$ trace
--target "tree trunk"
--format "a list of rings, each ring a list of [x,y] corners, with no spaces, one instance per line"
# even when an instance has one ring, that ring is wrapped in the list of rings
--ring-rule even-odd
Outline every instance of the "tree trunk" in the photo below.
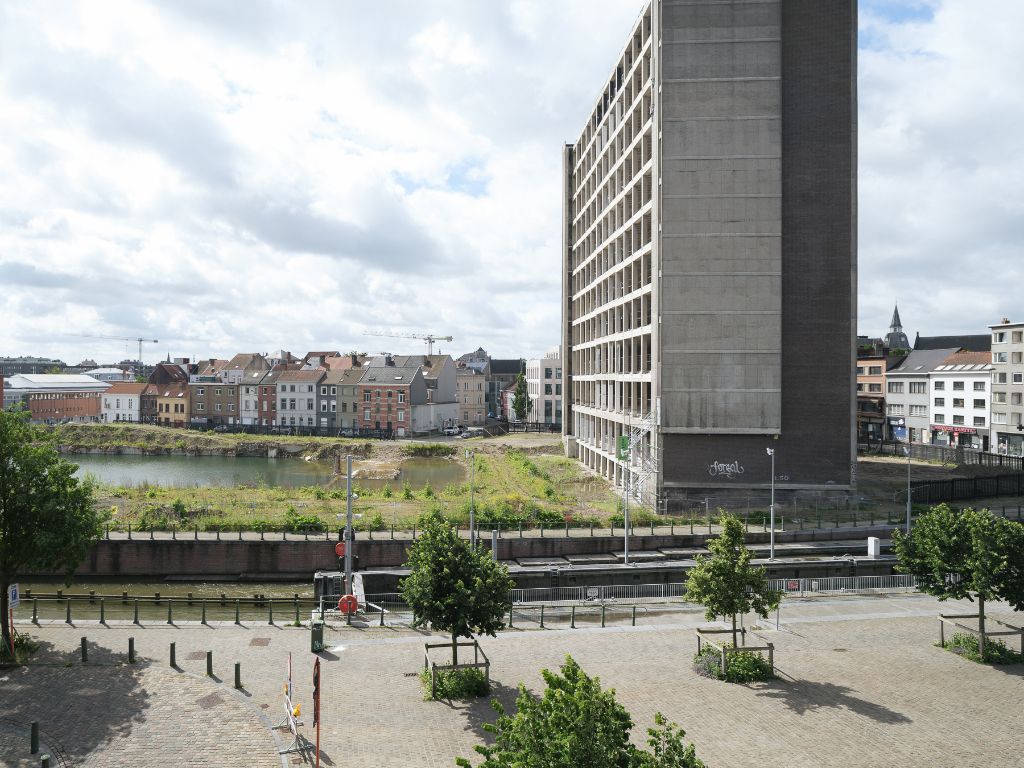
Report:
[[[2,625],[2,645],[5,654],[11,652],[11,628],[8,623],[9,616],[8,597],[9,581],[7,577],[0,577],[0,625]]]
[[[980,593],[978,597],[979,615],[979,631],[980,635],[979,644],[979,651],[982,663],[985,659],[985,598]]]
[[[734,612],[731,617],[732,619],[732,640],[734,648],[738,647],[737,638],[737,628],[736,615]]]
[[[457,635],[453,632],[452,639],[452,651],[453,665],[457,666],[458,662],[457,639]]]

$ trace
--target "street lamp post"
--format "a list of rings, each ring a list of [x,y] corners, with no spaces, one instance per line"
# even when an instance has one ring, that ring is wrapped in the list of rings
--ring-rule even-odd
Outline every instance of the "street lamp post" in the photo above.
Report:
[[[471,548],[475,548],[475,526],[474,493],[475,459],[475,450],[466,449],[465,454],[470,463],[471,474],[470,483],[470,489],[471,493],[470,498],[469,522],[470,530],[470,540]]]
[[[344,555],[345,575],[345,594],[353,594],[352,574],[353,558],[353,534],[352,501],[353,497],[352,478],[352,456],[348,455],[346,459],[347,479],[346,504],[345,551]]]
[[[911,496],[912,492],[911,485],[911,450],[909,445],[905,448],[907,459],[907,488],[906,511],[906,535],[910,535],[912,509]]]
[[[767,453],[771,459],[771,488],[770,511],[770,553],[769,560],[774,561],[775,539],[775,506],[774,502],[775,482],[774,461],[775,453],[775,449],[771,448],[766,448]]]

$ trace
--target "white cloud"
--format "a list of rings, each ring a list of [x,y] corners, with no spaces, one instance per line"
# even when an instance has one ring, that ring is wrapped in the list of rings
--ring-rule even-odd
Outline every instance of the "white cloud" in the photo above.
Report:
[[[643,2],[639,0],[398,1],[386,4],[308,3],[297,9],[275,2],[61,3],[59,7],[24,0],[0,5],[0,312],[0,353],[119,359],[136,347],[70,337],[75,332],[161,338],[146,354],[224,356],[240,350],[324,348],[413,351],[416,343],[362,336],[366,328],[400,328],[454,335],[453,354],[483,346],[498,356],[534,356],[558,343],[562,143],[577,136]],[[861,11],[860,98],[860,329],[880,334],[898,297],[907,327],[927,333],[982,332],[986,324],[1016,312],[1014,289],[1020,285],[1021,176],[1015,128],[1024,112],[1016,31],[1024,20],[1024,7],[995,0],[864,0]]]

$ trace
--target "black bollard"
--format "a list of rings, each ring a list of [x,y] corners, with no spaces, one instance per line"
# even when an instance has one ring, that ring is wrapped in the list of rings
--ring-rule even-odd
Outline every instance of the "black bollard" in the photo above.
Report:
[[[38,617],[38,603],[37,598],[32,598],[32,623],[37,625],[39,624]]]
[[[138,601],[136,598],[133,602],[134,602],[133,619],[133,623],[137,625],[139,624]]]
[[[87,638],[82,636],[81,641],[81,655],[83,663],[87,663],[88,659]]]
[[[172,610],[173,602],[170,600],[168,600],[167,625],[173,625],[173,619]]]
[[[66,602],[66,624],[72,624],[71,605],[70,598]]]
[[[234,687],[237,689],[242,689],[241,677],[240,668],[240,662],[235,662],[234,669]]]
[[[30,727],[30,754],[37,754],[39,750],[39,725],[37,721],[32,721]]]
[[[545,609],[543,603],[540,607],[540,616],[539,625],[541,629],[545,629],[544,620],[544,611]]]
[[[169,663],[172,668],[177,668],[176,659],[176,643],[171,641],[169,652]]]
[[[603,629],[606,625],[606,605],[602,603],[601,610],[601,626]]]
[[[213,677],[213,655],[212,651],[207,651],[206,658],[207,676]]]
[[[238,599],[236,599],[235,604],[235,625],[241,625],[240,616],[240,604]]]
[[[206,600],[204,597],[202,600],[202,613],[201,624],[205,625],[207,624],[206,605]]]
[[[575,622],[575,613],[576,607],[574,604],[571,608],[571,628],[575,628],[576,627]]]
[[[136,656],[135,651],[134,638],[129,636],[128,641],[128,663],[135,663]]]
[[[268,602],[268,625],[274,625],[273,610],[273,602],[272,597]]]
[[[106,625],[105,618],[105,598],[100,597],[100,619],[99,621],[101,625]]]

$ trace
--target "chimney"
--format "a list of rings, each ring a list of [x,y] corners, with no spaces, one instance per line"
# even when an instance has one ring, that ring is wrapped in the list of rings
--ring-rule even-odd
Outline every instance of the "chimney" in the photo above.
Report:
[[[388,366],[394,366],[395,364],[392,355],[386,353],[385,358],[385,365]]]
[[[1001,322],[1001,324],[1010,324],[1010,322],[1008,318],[1004,317]]]
[[[358,355],[354,352],[350,354],[351,362],[351,367],[355,368],[360,367],[360,363],[358,359]]]

